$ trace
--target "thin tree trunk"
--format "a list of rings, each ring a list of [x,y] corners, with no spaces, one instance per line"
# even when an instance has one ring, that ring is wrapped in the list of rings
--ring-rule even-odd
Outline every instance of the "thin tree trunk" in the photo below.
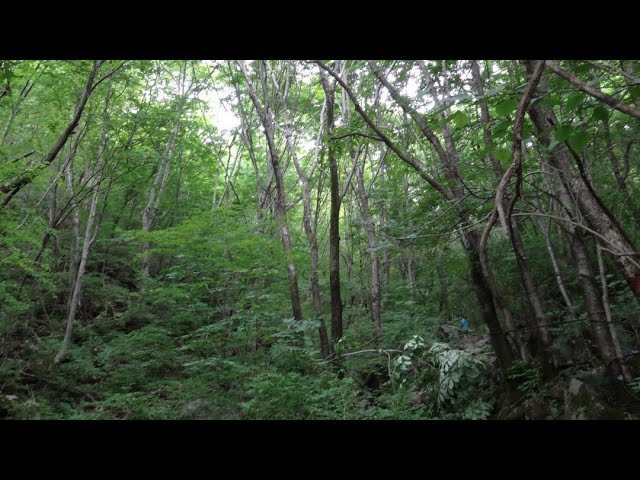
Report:
[[[477,93],[481,98],[479,102],[483,127],[483,137],[488,159],[493,169],[494,174],[497,179],[501,178],[504,173],[504,169],[500,163],[491,152],[493,147],[493,142],[490,124],[490,116],[487,101],[484,97],[485,93],[482,79],[477,61],[473,60],[471,63],[471,68],[475,86]]]
[[[506,381],[509,370],[513,361],[513,354],[498,320],[493,296],[487,280],[484,274],[478,248],[481,242],[476,230],[468,229],[461,237],[462,243],[469,260],[474,290],[482,313],[482,317],[490,332],[490,339],[498,360],[501,369]],[[333,76],[347,92],[355,108],[365,122],[390,149],[402,160],[413,168],[426,181],[448,201],[454,205],[464,225],[470,224],[468,213],[461,203],[462,198],[455,196],[463,192],[461,188],[456,188],[456,194],[450,189],[444,186],[429,174],[423,162],[403,150],[384,133],[371,119],[359,104],[358,100],[348,86],[329,67],[318,61],[318,65]],[[449,162],[439,140],[428,127],[421,116],[405,103],[387,80],[374,62],[368,62],[374,73],[396,101],[416,122],[425,136],[434,147],[446,170],[450,179],[454,177],[459,180],[449,167]]]
[[[77,268],[79,263],[79,258],[78,254],[79,248],[79,213],[77,203],[71,213],[71,231],[70,254],[70,260],[69,271],[73,272],[77,272]],[[65,175],[67,194],[71,200],[74,196],[73,179],[73,155],[65,168]],[[75,277],[71,277],[70,290],[72,290],[75,281]]]
[[[78,124],[94,86],[95,77],[103,61],[94,61],[87,82],[78,102],[72,119],[60,136],[52,148],[45,157],[41,159],[40,163],[36,169],[42,170],[48,167],[55,159],[64,146]],[[0,187],[0,191],[6,194],[5,198],[0,205],[0,208],[5,207],[16,194],[25,186],[32,182],[35,173],[30,171],[19,175],[9,182],[4,184]]]
[[[338,342],[343,336],[341,291],[340,280],[340,236],[339,232],[340,196],[337,161],[332,143],[328,144],[328,156],[330,171],[330,196],[331,200],[329,246],[331,314],[331,333],[334,344]],[[326,76],[320,71],[320,76],[325,96],[326,107],[325,128],[326,135],[331,139],[334,129],[334,116],[335,82],[330,83]]]
[[[511,217],[514,206],[521,194],[522,174],[522,136],[525,114],[540,80],[544,69],[544,61],[531,61],[532,74],[527,86],[520,100],[515,117],[514,136],[513,161],[500,180],[496,189],[495,208],[504,229],[508,234],[516,259],[521,280],[532,315],[534,328],[531,332],[531,336],[535,341],[534,345],[529,346],[534,356],[539,356],[546,365],[546,351],[553,341],[546,325],[547,321],[531,273],[519,230]],[[506,192],[509,181],[513,174],[517,175],[515,194],[508,202]],[[488,238],[488,234],[495,222],[496,216],[492,215],[483,232],[483,238]]]
[[[574,306],[568,294],[563,281],[560,269],[558,265],[556,257],[550,237],[550,222],[546,222],[542,217],[538,217],[538,221],[539,227],[544,239],[547,251],[552,267],[558,288],[565,304],[573,320],[577,319],[577,318]]]
[[[601,91],[601,90],[582,81],[576,76],[570,72],[563,69],[553,61],[547,60],[546,62],[546,66],[555,73],[585,93],[619,111],[640,120],[640,110],[632,107],[613,97]]]
[[[579,285],[582,291],[592,333],[595,339],[600,358],[609,368],[608,373],[614,378],[621,374],[620,367],[616,361],[615,350],[604,312],[604,307],[597,289],[593,269],[582,231],[572,223],[562,221],[557,224],[568,236],[577,269]],[[540,157],[543,170],[549,179],[547,183],[557,192],[557,197],[562,205],[561,216],[572,220],[570,212],[573,212],[575,205],[568,189],[563,180],[556,172],[550,172]]]
[[[371,311],[371,315],[376,331],[376,335],[381,336],[381,312],[380,299],[379,270],[376,243],[375,228],[371,217],[367,192],[364,183],[364,175],[362,166],[356,166],[356,176],[357,184],[360,200],[361,211],[363,227],[367,235],[368,249],[370,257],[371,283],[370,291]]]
[[[322,316],[321,307],[321,294],[319,282],[319,252],[317,240],[317,233],[312,221],[311,194],[310,181],[315,171],[318,160],[318,152],[323,123],[325,107],[324,103],[320,115],[320,126],[316,140],[314,159],[307,176],[303,170],[298,159],[292,136],[291,123],[285,96],[280,91],[274,72],[271,72],[272,81],[284,113],[284,122],[286,126],[284,130],[286,144],[303,187],[303,227],[309,243],[311,264],[310,284],[315,316],[320,323],[319,328],[319,335],[322,357],[325,362],[331,358],[331,347],[325,322]]]
[[[94,167],[93,173],[95,176],[92,189],[92,196],[86,224],[81,256],[75,274],[68,309],[68,313],[65,333],[61,347],[54,359],[54,364],[60,363],[67,354],[70,342],[77,309],[81,296],[83,280],[90,249],[95,240],[98,229],[98,225],[94,228],[94,224],[100,188],[104,175],[104,154],[107,140],[108,118],[108,105],[110,94],[109,85],[106,90],[103,114],[103,125],[98,147],[98,155]],[[77,220],[77,208],[75,211]],[[77,229],[77,223],[73,225]]]
[[[10,131],[12,124],[20,111],[20,107],[34,87],[35,83],[34,77],[36,76],[37,72],[41,65],[39,62],[32,75],[27,80],[21,89],[18,98],[11,108],[11,113],[3,131],[2,137],[0,140],[0,149],[4,146]]]
[[[276,182],[276,201],[275,205],[277,222],[278,222],[280,229],[282,241],[288,265],[288,275],[290,287],[290,293],[293,313],[295,320],[302,320],[302,311],[299,293],[297,275],[295,264],[293,260],[291,244],[287,222],[286,209],[286,201],[285,197],[283,176],[280,165],[280,161],[275,144],[275,124],[269,113],[262,105],[255,92],[252,82],[250,81],[249,74],[243,61],[238,61],[237,63],[241,70],[246,82],[248,92],[254,106],[261,120],[268,146],[268,151]]]
[[[601,243],[597,239],[596,244],[597,255],[602,292],[602,304],[604,308],[605,316],[609,329],[617,361],[622,374],[623,378],[626,383],[631,383],[633,379],[624,361],[624,357],[621,346],[612,317],[608,296],[608,288],[602,253]]]
[[[154,181],[148,191],[146,204],[142,211],[142,229],[145,233],[150,231],[154,226],[156,220],[161,199],[168,179],[172,161],[180,130],[182,118],[182,110],[183,98],[179,98],[176,113],[176,120],[173,128],[160,160]],[[144,241],[141,249],[142,255],[141,267],[144,277],[149,277],[150,273],[150,257],[149,253],[150,245],[150,241]]]
[[[480,255],[484,271],[493,293],[496,305],[502,312],[508,329],[512,331],[514,341],[520,354],[521,359],[528,362],[532,359],[531,355],[526,346],[526,336],[531,337],[531,331],[522,329],[523,322],[516,322],[511,311],[506,304],[502,297],[498,292],[495,284],[488,254],[485,243],[481,242],[480,249]],[[483,139],[487,153],[486,157],[493,170],[495,178],[499,182],[504,174],[504,169],[500,163],[491,152],[494,147],[491,129],[491,121],[488,107],[486,99],[482,98],[479,103],[481,112],[481,117],[483,128]],[[483,83],[477,62],[475,60],[471,62],[471,69],[477,94],[481,97],[485,95]],[[512,240],[519,244],[520,250],[524,250],[521,241],[518,224],[515,221],[512,225],[515,235]],[[528,265],[525,272],[529,272]]]

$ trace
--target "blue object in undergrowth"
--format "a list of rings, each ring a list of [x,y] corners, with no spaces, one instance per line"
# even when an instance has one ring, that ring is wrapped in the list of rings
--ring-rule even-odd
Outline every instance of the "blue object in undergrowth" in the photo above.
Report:
[[[465,332],[465,333],[469,331],[469,327],[468,320],[464,318],[461,318],[460,321],[461,327],[463,332]]]

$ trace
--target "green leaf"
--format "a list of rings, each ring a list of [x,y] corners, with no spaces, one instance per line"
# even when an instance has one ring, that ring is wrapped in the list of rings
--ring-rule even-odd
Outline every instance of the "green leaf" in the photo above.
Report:
[[[607,109],[603,106],[599,106],[595,108],[593,112],[592,117],[594,121],[600,121],[604,122],[608,121],[609,113]]]
[[[574,129],[571,125],[560,125],[556,130],[555,137],[557,141],[561,142],[566,140],[573,133]]]
[[[454,125],[458,128],[462,128],[468,124],[468,117],[465,113],[461,111],[457,111],[448,117],[448,120],[454,123]]]
[[[565,108],[567,112],[571,112],[577,109],[577,107],[581,104],[584,99],[584,94],[580,93],[574,93],[569,96],[565,104]]]
[[[575,73],[579,75],[588,73],[591,69],[593,67],[589,64],[585,62],[581,62],[579,63],[577,62],[572,65],[571,70]]]
[[[496,159],[503,163],[510,163],[512,160],[512,150],[504,147],[497,150],[494,155]]]
[[[559,105],[563,102],[562,101],[559,95],[552,94],[548,94],[540,103],[541,105],[546,106],[554,106]]]
[[[508,135],[511,124],[512,123],[507,120],[497,123],[492,129],[492,135],[496,138],[504,137]]]
[[[635,99],[640,98],[640,85],[635,85],[629,88],[629,92],[633,99]]]
[[[591,136],[588,132],[582,131],[577,131],[570,137],[568,141],[570,145],[574,150],[579,151],[583,149],[589,142]]]
[[[496,116],[499,117],[507,116],[508,115],[516,110],[518,103],[516,99],[507,99],[496,105],[495,109],[496,111]]]

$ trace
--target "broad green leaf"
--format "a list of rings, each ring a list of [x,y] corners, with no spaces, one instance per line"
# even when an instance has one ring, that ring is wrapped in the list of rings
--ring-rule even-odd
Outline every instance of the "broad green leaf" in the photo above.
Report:
[[[574,150],[579,151],[583,149],[589,142],[591,136],[588,132],[582,131],[578,131],[571,135],[568,141],[570,145]]]
[[[468,117],[465,113],[461,111],[458,111],[449,116],[448,120],[454,123],[455,127],[462,128],[467,125],[468,121]]]
[[[607,109],[603,106],[599,106],[595,108],[593,112],[592,117],[594,121],[600,121],[604,122],[608,121],[609,113]]]
[[[633,99],[635,99],[640,98],[640,85],[635,85],[629,88],[629,92]]]
[[[498,123],[493,127],[492,131],[492,135],[496,138],[500,138],[505,136],[509,134],[510,130],[511,124],[512,123],[507,120]]]
[[[545,96],[541,102],[540,103],[541,105],[546,106],[554,106],[559,105],[563,102],[562,101],[560,96],[556,94],[550,94],[546,96]]]
[[[509,148],[504,148],[504,147],[497,150],[494,155],[496,159],[503,163],[508,163],[512,161],[512,150]]]
[[[556,130],[555,137],[557,141],[561,142],[566,140],[573,133],[574,129],[571,125],[560,125]]]
[[[501,117],[506,116],[513,112],[517,109],[518,101],[515,99],[508,99],[499,103],[495,108],[497,117]]]
[[[565,108],[567,112],[571,112],[575,111],[585,98],[584,94],[580,93],[572,93],[568,98],[565,104]]]

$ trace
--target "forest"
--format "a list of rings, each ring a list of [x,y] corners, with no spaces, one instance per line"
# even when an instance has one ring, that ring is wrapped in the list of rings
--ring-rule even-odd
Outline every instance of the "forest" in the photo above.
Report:
[[[0,420],[640,420],[640,101],[640,60],[0,60]]]

